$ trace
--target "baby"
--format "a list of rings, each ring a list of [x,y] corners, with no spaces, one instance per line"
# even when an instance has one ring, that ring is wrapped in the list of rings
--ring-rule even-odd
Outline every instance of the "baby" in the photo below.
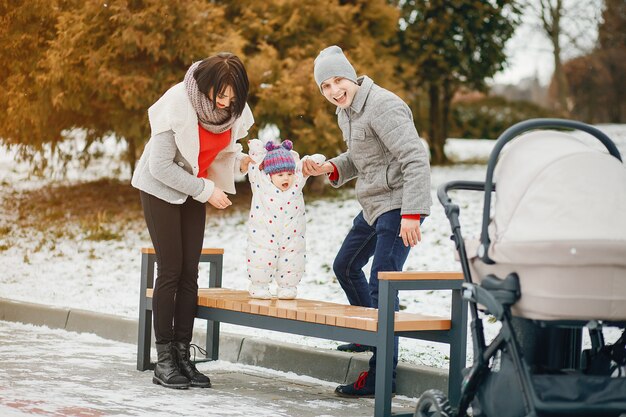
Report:
[[[260,140],[254,139],[249,142],[249,154],[254,162],[250,164],[248,172],[253,194],[248,227],[247,266],[250,283],[249,293],[252,298],[268,299],[272,297],[269,286],[273,279],[277,285],[276,296],[280,299],[294,299],[297,295],[297,288],[305,269],[305,210],[302,189],[308,177],[302,175],[302,162],[296,152],[292,150],[292,142],[286,139],[280,146],[269,142],[264,146]],[[306,156],[302,159],[312,158],[316,163],[322,163],[326,158],[322,155],[317,154],[312,156]]]

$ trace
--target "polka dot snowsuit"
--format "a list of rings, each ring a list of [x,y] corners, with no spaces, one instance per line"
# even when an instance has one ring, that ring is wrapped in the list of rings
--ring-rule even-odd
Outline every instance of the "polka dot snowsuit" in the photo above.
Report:
[[[279,288],[296,288],[300,281],[305,270],[306,245],[305,240],[306,222],[304,201],[302,191],[307,179],[301,173],[302,162],[298,161],[293,185],[286,191],[279,190],[271,181],[269,175],[259,170],[258,164],[259,157],[255,158],[252,144],[250,155],[258,162],[250,164],[248,174],[253,194],[248,224],[247,267],[251,284],[259,288],[267,288],[274,279]],[[312,158],[317,161],[319,156],[323,160],[323,156],[315,154]]]
[[[306,224],[304,203],[302,188],[306,180],[302,176],[301,172],[296,174],[295,182],[289,190],[282,191],[272,184],[268,175],[258,169],[258,165],[251,164],[248,172],[253,192],[251,208],[248,223],[248,236],[247,257],[249,278],[254,285],[267,286],[274,279],[279,287],[287,288],[296,286],[300,281],[305,269],[305,230]]]

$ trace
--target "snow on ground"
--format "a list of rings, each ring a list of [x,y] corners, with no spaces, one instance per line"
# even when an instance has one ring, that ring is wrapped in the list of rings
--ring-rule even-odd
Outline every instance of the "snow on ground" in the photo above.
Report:
[[[121,241],[60,240],[50,241],[39,250],[34,249],[43,236],[24,235],[18,240],[11,241],[8,249],[0,252],[0,261],[4,272],[0,273],[0,297],[65,307],[78,308],[136,318],[138,313],[140,260],[139,247],[151,245],[146,229],[139,226],[140,231],[128,230]],[[345,303],[345,295],[333,276],[332,261],[359,208],[351,191],[346,191],[338,198],[313,201],[307,205],[307,269],[299,288],[299,293],[307,298]],[[460,270],[450,238],[450,227],[436,196],[437,186],[451,180],[484,180],[485,164],[458,164],[446,167],[432,167],[432,212],[423,225],[423,240],[411,253],[405,265],[405,270]],[[223,247],[225,251],[223,286],[236,289],[247,289],[245,249],[247,212],[207,220],[204,247]],[[27,165],[15,163],[13,152],[7,151],[0,154],[0,195],[8,189],[35,189],[56,180],[32,178]],[[450,298],[445,291],[401,292],[401,304],[408,311],[439,315],[448,315]],[[401,360],[417,364],[446,367],[447,346],[405,339],[401,343]],[[451,196],[460,206],[464,237],[478,237],[482,212],[482,192],[452,192]],[[70,164],[67,181],[92,180],[106,175],[128,180],[129,171],[105,157],[95,161],[87,170]],[[493,145],[493,140],[450,140],[445,150],[456,161],[486,161]],[[225,331],[289,341],[331,350],[338,342],[227,325],[222,325]],[[626,125],[601,125],[602,129],[615,141],[626,156]],[[110,137],[97,151],[107,156],[122,152],[123,146]],[[12,213],[0,213],[0,226],[11,221]],[[208,279],[205,268],[201,268],[199,285],[206,286]],[[488,337],[495,334],[498,325],[487,324]],[[78,139],[72,146],[80,147]]]
[[[136,346],[104,339],[91,334],[82,334],[44,327],[0,321],[0,394],[0,416],[71,416],[78,417],[125,416],[148,416],[152,417],[181,416],[215,417],[232,416],[285,417],[292,416],[309,417],[372,416],[374,399],[341,399],[334,394],[335,384],[308,377],[246,365],[217,361],[198,363],[199,370],[209,375],[213,385],[211,389],[167,390],[151,383],[152,372],[136,372],[134,358]],[[397,395],[393,402],[394,409],[408,412],[415,408],[415,399]]]

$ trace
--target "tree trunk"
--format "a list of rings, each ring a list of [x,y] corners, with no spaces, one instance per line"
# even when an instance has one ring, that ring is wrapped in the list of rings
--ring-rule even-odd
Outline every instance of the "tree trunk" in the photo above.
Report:
[[[444,82],[443,91],[442,114],[442,136],[444,140],[444,145],[446,140],[448,137],[449,131],[450,115],[451,103],[454,93],[450,79],[446,79]],[[444,153],[444,157],[447,161],[447,158]]]
[[[561,58],[561,53],[560,36],[562,29],[560,25],[563,14],[563,7],[562,0],[557,0],[554,5],[549,1],[540,0],[540,17],[542,21],[544,31],[548,36],[553,47],[554,73],[554,78],[556,82],[557,96],[557,108],[565,117],[570,112],[567,104],[568,90],[566,77],[564,73]]]
[[[557,31],[552,40],[553,44],[554,63],[555,67],[554,73],[557,84],[557,90],[558,110],[566,116],[569,112],[569,107],[567,103],[568,92],[567,81],[563,69],[561,58],[561,50],[560,43],[558,39],[558,33]]]
[[[445,138],[443,135],[442,125],[441,104],[441,86],[431,83],[429,87],[429,136],[431,152],[432,157],[431,161],[433,165],[437,165],[444,164],[447,160],[444,152]]]
[[[134,172],[136,161],[136,143],[135,139],[131,138],[126,138],[127,148],[127,150],[126,159],[129,165],[131,176],[131,178],[134,173]]]
[[[622,110],[626,107],[624,103],[624,97],[626,94],[626,78],[625,73],[626,65],[618,58],[626,53],[626,48],[617,48],[606,55],[608,59],[605,59],[605,65],[610,75],[610,80],[608,84],[611,88],[607,93],[609,98],[608,115],[608,122],[613,123],[623,123],[624,121]]]

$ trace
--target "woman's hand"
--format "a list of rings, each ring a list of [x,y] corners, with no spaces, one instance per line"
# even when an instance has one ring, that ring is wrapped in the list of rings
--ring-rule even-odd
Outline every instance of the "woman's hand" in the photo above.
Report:
[[[253,162],[253,160],[249,155],[245,155],[245,157],[241,159],[240,166],[240,172],[243,174],[247,173],[249,166],[249,164]]]
[[[224,209],[232,204],[232,203],[224,192],[219,188],[215,187],[213,192],[211,196],[208,201],[211,205],[218,209]]]
[[[304,176],[316,176],[324,174],[328,174],[334,172],[334,167],[330,162],[326,162],[322,164],[319,164],[309,158],[305,159],[307,160],[303,160],[302,172]]]
[[[403,242],[406,247],[410,246],[413,247],[419,242],[421,242],[420,220],[414,219],[402,218],[401,220],[400,237],[402,237]]]

